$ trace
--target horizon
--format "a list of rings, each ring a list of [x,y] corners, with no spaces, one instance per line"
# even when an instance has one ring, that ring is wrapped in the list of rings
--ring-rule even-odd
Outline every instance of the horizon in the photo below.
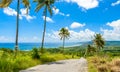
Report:
[[[82,42],[65,42],[68,43],[82,43],[89,42],[93,42],[91,41],[84,41]],[[41,45],[41,42],[18,42],[21,43],[40,43]],[[47,43],[63,43],[61,42],[44,42]],[[104,41],[107,42],[120,42],[120,41]],[[16,43],[14,42],[0,42],[1,43]]]
[[[92,40],[95,33],[101,33],[103,37],[106,41],[120,41],[120,12],[119,14],[120,8],[120,0],[90,0],[86,2],[87,1],[81,0],[60,0],[60,1],[55,3],[56,9],[52,9],[53,11],[53,15],[51,18],[48,12],[47,21],[47,26],[46,30],[45,43],[48,42],[53,43],[58,42],[62,42],[59,37],[58,35],[58,31],[63,27],[67,28],[70,31],[71,35],[69,39],[65,42],[87,42]],[[35,11],[36,4],[31,2],[33,1],[31,0],[30,0],[31,4],[31,8],[29,11],[29,15],[26,15],[26,10],[22,4],[20,6],[20,18],[19,37],[19,43],[28,43],[26,42],[35,43],[41,43],[43,29],[44,17],[42,16],[43,8],[37,13]],[[0,43],[5,43],[10,42],[8,43],[13,43],[15,42],[16,18],[16,3],[14,0],[11,5],[9,7],[5,8],[4,9],[0,8],[0,13],[1,17],[0,22]]]

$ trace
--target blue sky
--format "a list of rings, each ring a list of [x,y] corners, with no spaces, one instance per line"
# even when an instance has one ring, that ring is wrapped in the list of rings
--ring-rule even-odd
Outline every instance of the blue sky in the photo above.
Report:
[[[50,17],[48,12],[47,21],[47,28],[46,33],[45,42],[60,42],[59,35],[58,37],[58,32],[60,29],[60,28],[64,27],[68,29],[69,29],[71,35],[68,41],[71,42],[75,42],[88,41],[92,40],[95,33],[101,33],[103,36],[105,40],[112,41],[120,41],[120,0],[59,0],[59,2],[57,2],[53,5],[55,5],[57,9],[53,9],[53,15],[54,16]],[[22,4],[21,3],[20,10],[20,18],[19,37],[19,42],[41,42],[43,29],[44,17],[42,14],[43,10],[42,8],[38,13],[35,12],[35,8],[36,4],[31,1],[31,7],[27,16],[26,14],[26,10]],[[13,1],[9,7],[2,9],[0,9],[0,42],[13,42],[15,41],[16,25],[16,1],[17,0]]]

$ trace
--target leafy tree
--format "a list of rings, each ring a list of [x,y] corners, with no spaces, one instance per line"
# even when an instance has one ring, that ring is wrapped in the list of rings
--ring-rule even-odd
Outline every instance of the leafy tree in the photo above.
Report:
[[[32,58],[35,59],[39,59],[40,58],[39,53],[37,48],[33,48],[32,51]]]
[[[96,50],[93,46],[89,45],[87,47],[87,52],[91,54],[95,52],[96,52]]]
[[[105,42],[101,34],[95,34],[94,36],[94,40],[93,41],[96,46],[98,49],[97,50],[103,49],[105,44]]]
[[[61,28],[61,30],[59,32],[60,39],[63,40],[63,48],[62,52],[64,52],[65,39],[69,37],[70,35],[70,34],[69,30],[65,28]]]
[[[17,6],[17,11],[16,24],[16,33],[15,46],[15,53],[17,53],[18,49],[18,41],[19,27],[19,19],[20,5],[20,1],[22,1],[22,2],[27,9],[27,13],[30,6],[29,1],[30,0],[17,0],[17,4],[16,8]],[[9,6],[12,2],[13,1],[15,0],[0,0],[0,8],[4,8]]]
[[[49,12],[52,17],[53,11],[52,13],[52,8],[54,8],[53,4],[55,3],[55,0],[35,0],[33,1],[37,3],[37,5],[35,11],[37,12],[42,8],[44,8],[43,13],[44,23],[44,27],[42,39],[41,52],[42,53],[43,53],[44,41],[45,34],[46,30],[46,23],[47,11]]]

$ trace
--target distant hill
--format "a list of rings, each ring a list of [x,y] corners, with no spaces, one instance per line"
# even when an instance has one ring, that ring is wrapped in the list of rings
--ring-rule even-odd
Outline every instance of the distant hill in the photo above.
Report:
[[[105,46],[120,46],[120,41],[106,41],[105,44]],[[82,43],[82,46],[87,46],[89,44],[94,44],[90,41],[88,42],[79,42]]]

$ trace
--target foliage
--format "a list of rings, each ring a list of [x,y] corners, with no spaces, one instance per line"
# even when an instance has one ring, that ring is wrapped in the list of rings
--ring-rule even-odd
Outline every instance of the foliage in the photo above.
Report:
[[[8,48],[0,48],[0,51],[8,52],[9,53],[13,53],[13,50],[12,50]]]
[[[19,70],[21,70],[25,69],[29,67],[35,66],[35,65],[39,64],[43,63],[42,64],[47,62],[51,62],[59,60],[69,59],[72,58],[72,55],[69,55],[65,54],[65,55],[58,53],[51,53],[47,52],[43,54],[39,57],[40,53],[39,53],[37,48],[33,48],[33,50],[31,51],[19,51],[19,53],[16,57],[15,59],[14,54],[13,52],[9,53],[9,52],[5,50],[6,51],[1,51],[5,49],[0,50],[0,72],[19,72]],[[78,58],[76,55],[74,58]]]
[[[94,40],[93,41],[96,46],[97,46],[98,50],[101,50],[99,49],[104,48],[105,43],[104,39],[103,39],[101,34],[98,34],[94,35]]]
[[[63,54],[64,50],[65,39],[69,37],[70,35],[70,34],[69,30],[65,28],[61,28],[59,32],[60,39],[63,40],[63,48],[61,52],[62,52]]]
[[[33,48],[32,50],[32,54],[31,54],[33,59],[39,59],[40,57],[39,52],[38,54],[38,49],[37,48]]]
[[[30,57],[32,56],[27,55],[23,55],[22,53],[18,55],[17,56],[15,59],[13,53],[9,54],[11,53],[4,52],[0,58],[0,72],[18,72],[20,70],[25,69],[29,67],[34,66],[40,63],[40,61],[39,60],[35,60]]]
[[[118,72],[115,70],[119,70],[120,64],[120,57],[118,56],[116,57],[112,56],[114,57],[110,56],[104,55],[106,56],[92,56],[87,58],[88,62],[88,71],[91,72]]]

